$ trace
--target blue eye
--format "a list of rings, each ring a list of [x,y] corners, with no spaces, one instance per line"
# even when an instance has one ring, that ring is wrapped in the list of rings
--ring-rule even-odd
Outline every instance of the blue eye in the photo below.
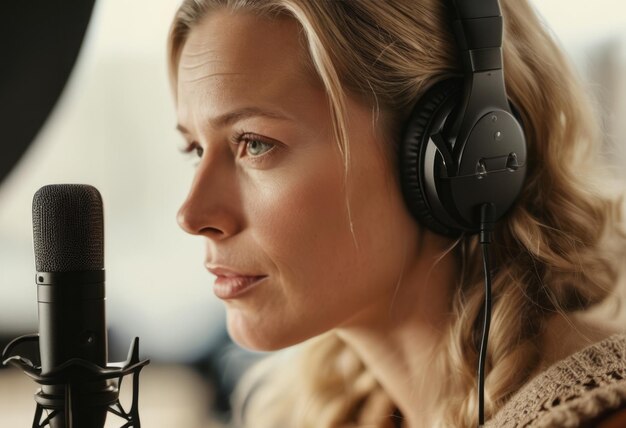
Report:
[[[254,160],[256,162],[258,157],[259,161],[269,155],[270,152],[274,152],[277,147],[276,143],[269,140],[256,134],[245,132],[241,132],[232,136],[231,140],[234,145],[240,146],[239,150],[240,156],[250,158],[250,161]]]
[[[262,141],[257,138],[251,139],[244,138],[243,140],[246,144],[245,149],[251,156],[259,156],[271,150],[275,146],[272,144],[266,143]]]

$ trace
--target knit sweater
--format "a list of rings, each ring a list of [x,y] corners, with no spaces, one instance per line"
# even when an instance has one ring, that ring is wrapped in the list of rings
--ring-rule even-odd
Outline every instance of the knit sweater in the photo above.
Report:
[[[538,427],[580,427],[590,423],[594,419],[615,409],[626,407],[626,335],[618,334],[590,346],[556,363],[532,379],[524,386],[484,425],[489,428]]]

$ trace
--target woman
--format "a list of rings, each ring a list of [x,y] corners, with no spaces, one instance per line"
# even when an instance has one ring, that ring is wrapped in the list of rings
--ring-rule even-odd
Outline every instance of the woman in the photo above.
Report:
[[[229,334],[242,347],[263,352],[291,348],[266,359],[249,374],[239,404],[246,415],[236,423],[254,428],[475,426],[477,421],[476,370],[484,304],[482,257],[476,234],[450,238],[423,227],[408,211],[399,185],[397,160],[398,138],[417,98],[439,80],[459,75],[459,58],[449,22],[450,8],[440,1],[184,0],[173,24],[169,41],[170,72],[177,106],[178,126],[188,143],[184,150],[197,157],[196,174],[177,218],[184,231],[205,237],[206,268],[217,277],[213,291],[226,302]],[[619,281],[626,245],[619,200],[605,183],[591,156],[601,142],[596,120],[572,70],[526,1],[503,0],[505,77],[509,100],[516,106],[526,131],[529,164],[520,199],[494,229],[493,311],[486,363],[485,412],[492,426],[547,426],[597,424],[617,417],[626,404],[626,337],[591,317],[591,309],[608,300]],[[573,379],[564,375],[573,364],[579,370]]]

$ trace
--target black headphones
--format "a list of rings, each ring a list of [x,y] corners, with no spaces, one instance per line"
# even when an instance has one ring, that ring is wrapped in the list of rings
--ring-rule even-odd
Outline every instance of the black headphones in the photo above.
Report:
[[[463,79],[452,79],[440,81],[429,88],[416,102],[401,138],[399,152],[402,189],[406,203],[414,217],[423,225],[435,232],[451,237],[458,237],[463,233],[476,234],[480,229],[480,207],[486,203],[493,203],[495,220],[500,219],[514,203],[521,190],[526,175],[526,143],[521,122],[507,97],[504,81],[502,58],[502,37],[503,23],[498,0],[449,0],[454,12],[452,26],[462,59]]]

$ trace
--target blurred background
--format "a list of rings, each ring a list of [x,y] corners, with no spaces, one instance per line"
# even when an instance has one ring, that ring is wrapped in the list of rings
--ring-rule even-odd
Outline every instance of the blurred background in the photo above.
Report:
[[[167,78],[165,50],[167,32],[179,0],[102,0],[96,1],[80,54],[67,84],[51,115],[20,161],[0,183],[0,351],[13,337],[37,331],[37,312],[32,239],[31,204],[33,194],[43,185],[55,183],[84,183],[96,186],[103,196],[105,220],[105,266],[107,273],[107,316],[111,362],[124,360],[132,337],[141,337],[140,353],[153,361],[142,373],[140,412],[145,427],[213,427],[228,420],[228,394],[244,369],[263,354],[245,352],[230,342],[225,332],[223,306],[212,293],[212,279],[202,267],[204,251],[199,238],[184,234],[176,225],[175,215],[193,175],[192,163],[176,150],[184,142],[175,130],[176,118]],[[606,135],[605,150],[609,167],[626,182],[626,8],[619,0],[578,1],[546,0],[532,2],[584,79],[603,122]],[[0,427],[26,427],[32,423],[36,385],[16,369],[0,369]],[[41,79],[46,79],[45,64],[41,64]]]

